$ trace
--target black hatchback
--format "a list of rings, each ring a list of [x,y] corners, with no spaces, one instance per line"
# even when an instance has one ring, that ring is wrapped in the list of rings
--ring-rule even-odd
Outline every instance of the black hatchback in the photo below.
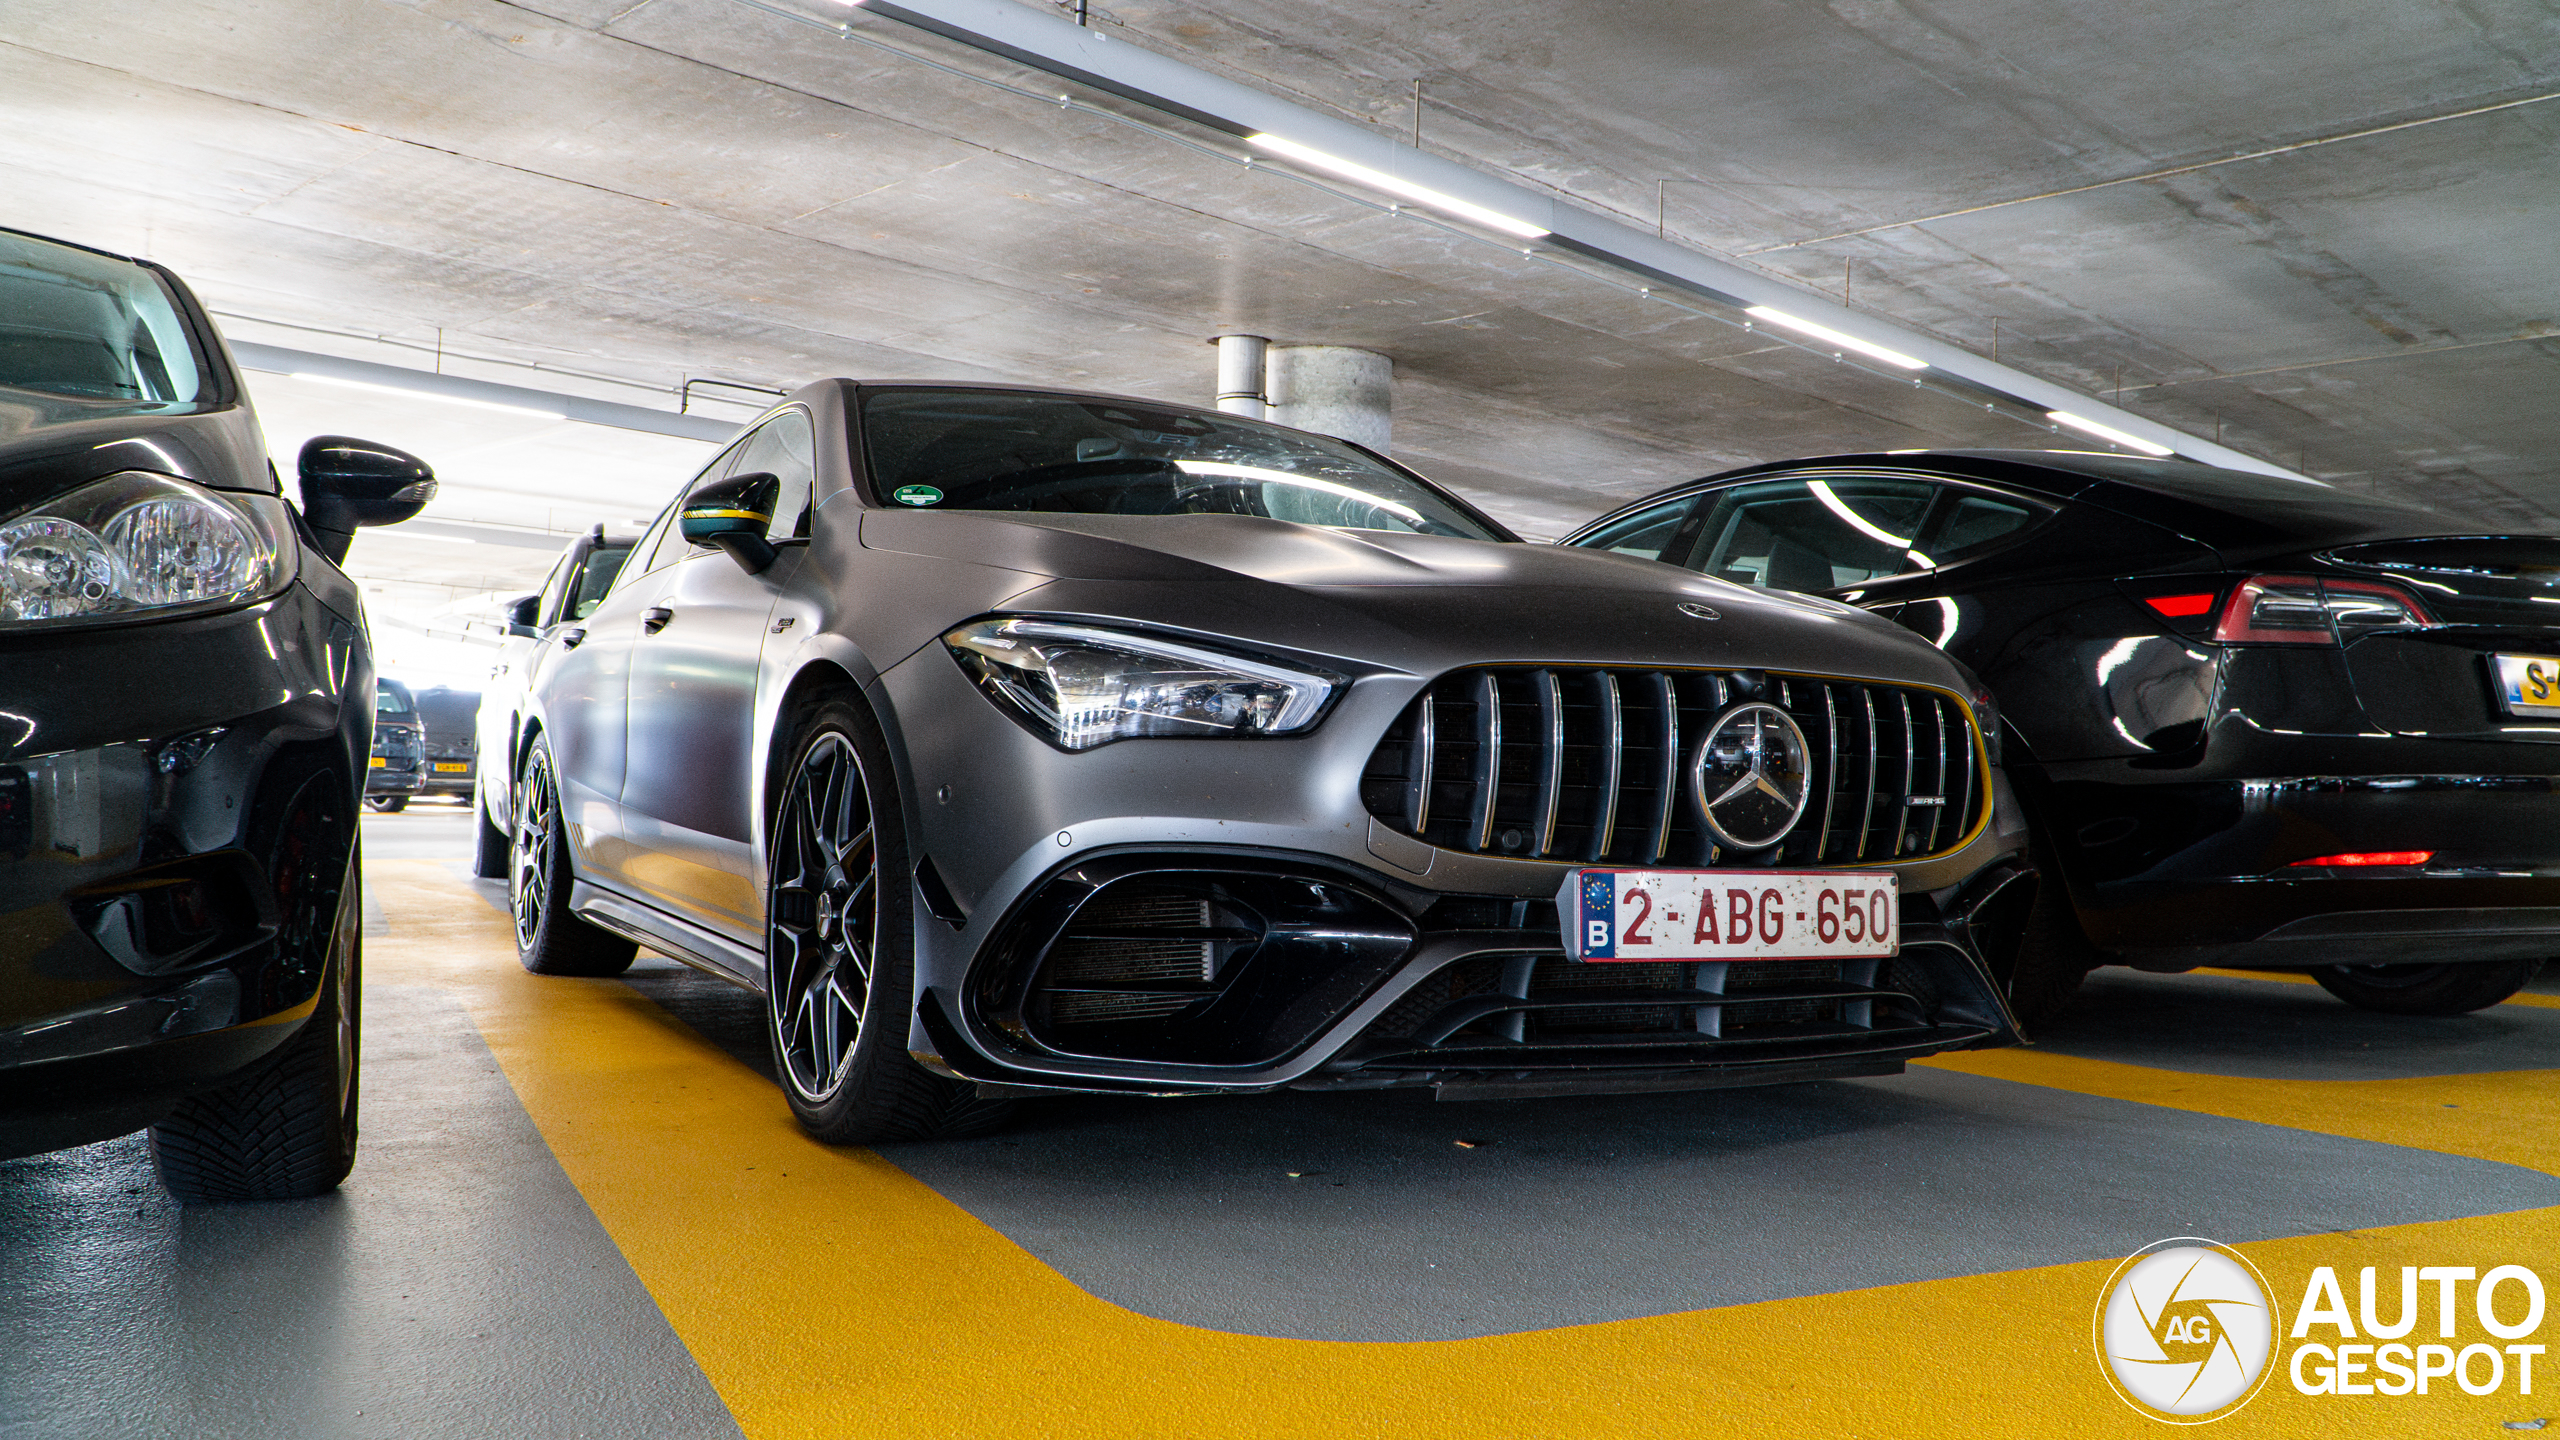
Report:
[[[172,273],[146,263],[0,229],[0,1159],[100,1140],[148,1126],[161,1176],[182,1200],[306,1197],[336,1186],[353,1163],[361,965],[356,813],[374,721],[373,663],[358,589],[339,568],[355,526],[407,519],[434,493],[432,474],[412,456],[339,436],[314,439],[301,452],[302,508],[286,503],[232,360],[206,314]]]
[[[2560,942],[2560,538],[2469,533],[2444,517],[2306,481],[2165,460],[2064,452],[1933,452],[1835,456],[1738,469],[1663,492],[1599,519],[1561,542],[1663,561],[1747,585],[1824,595],[1891,616],[1984,676],[2002,707],[2007,766],[2035,831],[2043,885],[2011,987],[2022,1019],[2052,1014],[2098,963],[2173,973],[2203,965],[2304,970],[2349,1004],[2398,1013],[2457,1014],[2515,993]]]

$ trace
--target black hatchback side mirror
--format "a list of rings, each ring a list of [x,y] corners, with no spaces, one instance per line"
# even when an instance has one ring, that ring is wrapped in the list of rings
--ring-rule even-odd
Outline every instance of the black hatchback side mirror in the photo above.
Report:
[[[537,637],[539,632],[537,628],[541,598],[539,594],[520,596],[504,606],[506,634],[511,637]]]
[[[344,562],[354,530],[360,526],[397,524],[415,517],[436,492],[434,472],[423,460],[395,448],[345,436],[316,435],[301,448],[298,465],[304,516],[325,556],[334,564]]]
[[[682,536],[690,544],[721,547],[749,574],[759,573],[772,564],[776,553],[764,535],[771,523],[779,489],[779,479],[771,473],[753,472],[702,485],[685,499],[678,519]]]

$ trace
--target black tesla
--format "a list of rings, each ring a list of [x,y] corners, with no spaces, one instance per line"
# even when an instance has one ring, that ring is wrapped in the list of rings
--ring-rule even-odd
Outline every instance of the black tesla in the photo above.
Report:
[[[2030,819],[2047,883],[2032,911],[2011,998],[2024,1019],[2052,1013],[2098,963],[2174,972],[2205,965],[2306,971],[2350,1005],[2398,1013],[2455,1014],[2504,1000],[2560,947],[2560,581],[2560,538],[2470,533],[2441,516],[2307,481],[2138,457],[2062,452],[1939,452],[1848,455],[1753,466],[1672,488],[1600,518],[1561,543],[1654,559],[1750,586],[1833,597],[1894,618],[1985,677],[2003,713],[2007,763]]]

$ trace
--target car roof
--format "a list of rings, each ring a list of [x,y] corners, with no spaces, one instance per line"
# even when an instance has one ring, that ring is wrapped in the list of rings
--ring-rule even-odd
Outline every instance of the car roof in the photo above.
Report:
[[[2326,482],[2214,467],[2185,459],[2156,459],[2097,452],[2037,450],[1912,450],[1799,458],[1729,470],[1664,490],[1610,513],[1617,514],[1692,491],[1764,475],[1775,476],[1815,469],[1903,470],[1984,483],[2054,500],[2084,502],[2149,520],[2216,547],[2255,547],[2295,540],[2310,547],[2362,540],[2464,532],[2464,523],[2428,509],[2352,492]]]

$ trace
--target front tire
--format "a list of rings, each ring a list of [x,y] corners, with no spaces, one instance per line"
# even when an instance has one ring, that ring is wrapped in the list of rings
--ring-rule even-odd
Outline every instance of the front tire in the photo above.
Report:
[[[2311,972],[2314,980],[2333,995],[2358,1009],[2398,1015],[2445,1016],[2467,1013],[2500,1003],[2519,992],[2541,966],[2540,960],[2321,967]]]
[[[410,797],[403,795],[388,795],[386,796],[367,796],[364,800],[365,807],[376,813],[401,813],[407,806]]]
[[[794,1117],[814,1138],[836,1145],[955,1136],[989,1129],[1007,1116],[1009,1104],[977,1098],[974,1086],[926,1071],[905,1050],[913,991],[913,909],[902,817],[885,741],[867,710],[832,696],[810,705],[793,728],[772,835],[767,902],[768,1036]]]
[[[2056,1019],[2068,1006],[2088,974],[2102,959],[2080,925],[2061,871],[2046,853],[2036,854],[2040,874],[2033,899],[2024,920],[2010,981],[2010,1006],[2021,1025],[2030,1029]]]
[[[574,877],[558,796],[557,772],[545,738],[535,739],[516,787],[516,808],[509,862],[510,904],[521,964],[534,975],[606,977],[622,974],[634,960],[636,944],[576,917],[568,908]]]
[[[351,849],[344,879],[334,899],[334,923],[324,943],[329,959],[313,1014],[291,1040],[253,1074],[187,1100],[150,1132],[149,1147],[163,1185],[183,1204],[315,1198],[336,1188],[351,1171],[356,1152],[361,1009],[360,863]]]

